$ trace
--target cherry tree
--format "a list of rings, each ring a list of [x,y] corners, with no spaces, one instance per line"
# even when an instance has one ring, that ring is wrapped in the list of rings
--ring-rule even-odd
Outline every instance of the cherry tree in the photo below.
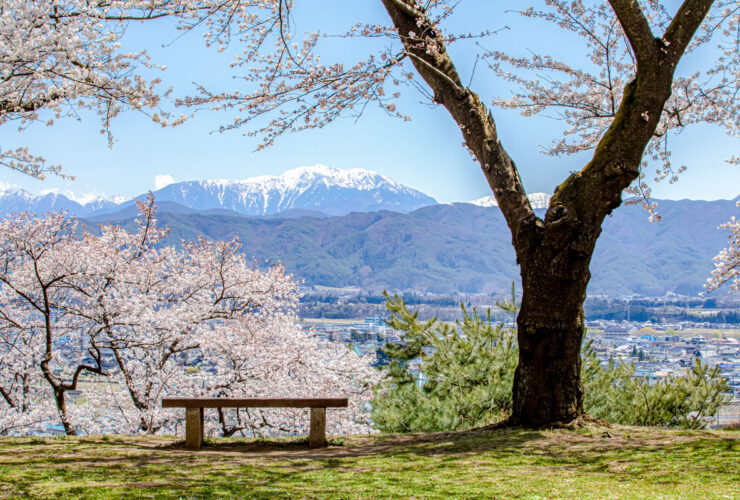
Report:
[[[114,429],[125,432],[139,429],[146,431],[159,429],[151,414],[155,411],[156,397],[151,401],[143,395],[140,385],[154,392],[162,387],[153,382],[156,377],[166,380],[172,373],[163,369],[161,374],[151,370],[144,375],[139,374],[130,365],[139,366],[139,359],[151,359],[163,355],[168,357],[177,351],[177,341],[171,349],[167,349],[168,335],[157,326],[174,318],[156,310],[162,300],[163,284],[168,277],[167,270],[176,264],[177,253],[170,246],[157,251],[154,246],[166,237],[167,231],[155,225],[153,197],[146,203],[139,203],[141,216],[137,221],[137,231],[130,233],[119,226],[111,225],[99,226],[99,236],[85,230],[76,242],[77,268],[75,279],[71,284],[75,292],[75,300],[65,303],[65,312],[79,318],[94,331],[97,344],[114,359],[117,369],[115,381],[128,389],[127,394],[109,390],[106,405],[113,409],[108,414],[114,416],[111,424]]]
[[[161,120],[160,100],[167,90],[160,90],[160,78],[151,76],[153,70],[165,68],[152,64],[146,52],[129,53],[120,50],[121,40],[131,22],[153,21],[177,15],[180,28],[215,22],[232,16],[243,8],[236,3],[232,5],[218,0],[124,0],[91,2],[83,0],[4,0],[0,6],[0,125],[5,130],[13,124],[22,129],[37,121],[50,125],[62,117],[79,115],[88,109],[99,116],[101,129],[112,146],[111,122],[120,112],[128,109],[144,111]],[[45,159],[22,146],[10,146],[0,143],[0,164],[40,179],[49,173],[63,175],[60,166],[48,164]],[[169,124],[179,124],[185,117],[169,117]]]
[[[74,290],[69,285],[75,274],[76,251],[69,251],[68,243],[74,240],[75,223],[62,213],[39,217],[28,213],[20,213],[0,220],[0,283],[4,300],[0,304],[0,320],[6,333],[5,355],[10,355],[17,348],[28,347],[18,352],[19,360],[12,371],[36,368],[50,387],[59,418],[67,434],[76,434],[67,397],[68,392],[77,390],[82,372],[103,374],[100,347],[91,336],[86,349],[92,357],[92,363],[79,359],[60,358],[60,348],[67,342],[71,342],[85,327],[78,318],[66,312],[64,306],[74,300]],[[34,375],[29,372],[28,377],[33,380]]]
[[[41,331],[38,324],[34,324],[33,317],[6,288],[2,289],[0,300],[5,305],[1,313],[3,319],[0,323],[0,398],[3,402],[0,414],[0,435],[6,435],[39,432],[39,426],[49,425],[57,420],[50,392],[45,385],[38,367],[44,355]]]
[[[361,411],[370,396],[370,386],[377,375],[363,360],[343,346],[320,346],[296,326],[294,312],[297,296],[297,285],[279,264],[262,271],[247,261],[237,241],[213,242],[202,239],[192,243],[184,243],[180,251],[171,246],[154,248],[166,234],[154,221],[153,201],[151,197],[148,204],[141,204],[137,231],[130,233],[117,226],[102,226],[100,237],[87,232],[83,238],[90,265],[79,271],[79,290],[84,299],[73,305],[74,313],[96,324],[105,335],[97,340],[114,355],[131,404],[113,392],[109,406],[116,409],[117,429],[129,432],[172,432],[178,411],[161,409],[161,398],[167,394],[194,396],[261,396],[306,394],[311,395],[351,395],[352,407],[343,418],[333,419],[345,430],[370,429]],[[262,412],[237,412],[234,417],[221,411],[209,421],[209,431],[229,435],[239,432],[260,432],[295,431],[307,421],[296,417],[300,412],[286,410],[266,415]]]
[[[294,317],[299,288],[281,265],[270,265],[264,270],[246,260],[238,241],[214,242],[203,239],[177,247],[163,245],[168,232],[156,225],[153,196],[141,204],[135,232],[113,225],[102,225],[97,232],[76,229],[76,223],[60,213],[44,216],[12,215],[0,222],[4,268],[0,276],[0,355],[6,363],[0,371],[0,406],[8,410],[0,420],[0,432],[32,432],[34,424],[48,423],[55,412],[69,435],[77,432],[174,433],[183,415],[160,408],[164,395],[255,397],[288,396],[350,396],[350,408],[336,413],[331,432],[370,432],[366,406],[379,373],[370,367],[371,359],[358,356],[345,345],[323,343],[301,331]],[[221,413],[209,416],[208,431],[224,435],[305,431],[307,420],[299,411],[285,410]],[[47,381],[44,390],[37,381]]]
[[[263,272],[247,261],[238,242],[210,242],[203,239],[184,246],[186,258],[181,275],[191,285],[177,289],[188,289],[186,300],[181,301],[182,307],[200,312],[185,323],[199,325],[197,337],[200,353],[211,367],[201,387],[190,385],[190,390],[210,395],[230,397],[258,397],[262,396],[293,397],[297,394],[311,396],[349,396],[351,408],[336,413],[330,432],[368,432],[369,424],[362,410],[369,400],[371,387],[378,378],[377,372],[368,366],[368,359],[362,359],[344,345],[329,343],[320,344],[300,330],[296,324],[297,286],[281,265],[276,265]],[[273,434],[280,431],[305,432],[308,423],[303,410],[238,411],[229,418],[222,410],[218,412],[219,433],[226,435],[249,432]]]
[[[730,221],[720,226],[720,229],[729,229],[728,242],[728,247],[720,251],[718,255],[714,258],[715,266],[711,276],[705,285],[705,293],[710,292],[726,284],[729,284],[730,293],[740,291],[740,222],[733,216]],[[740,201],[736,204],[740,208]]]
[[[318,343],[285,318],[282,323],[272,325],[273,331],[279,331],[279,335],[266,335],[264,327],[250,332],[241,325],[232,325],[210,339],[219,341],[207,350],[210,359],[216,361],[215,371],[220,375],[208,379],[206,393],[226,397],[293,397],[297,394],[307,397],[333,396],[349,398],[349,408],[334,410],[327,423],[329,432],[335,434],[354,434],[370,432],[372,428],[366,408],[370,400],[371,388],[379,379],[379,373],[370,367],[367,359],[363,359],[345,345],[330,342]],[[274,435],[284,432],[304,434],[308,432],[308,420],[305,409],[254,409],[234,412],[229,416],[219,409],[217,421],[210,426],[213,432],[228,436],[237,433],[252,435]],[[250,342],[244,342],[244,337],[250,338]]]
[[[270,0],[250,10],[251,26],[242,23],[239,38],[245,49],[232,64],[245,87],[229,92],[214,92],[204,88],[179,102],[189,107],[233,110],[238,115],[222,131],[253,124],[247,135],[261,135],[263,147],[271,145],[281,134],[322,127],[342,116],[359,116],[368,104],[376,104],[389,114],[408,119],[396,101],[405,87],[419,90],[445,109],[460,128],[464,143],[479,165],[509,226],[521,272],[523,295],[517,322],[520,354],[514,382],[513,422],[533,426],[578,421],[583,415],[580,349],[585,329],[583,305],[590,276],[589,264],[605,217],[622,204],[622,193],[640,193],[648,201],[646,169],[657,167],[656,179],[674,181],[683,168],[671,165],[669,138],[691,124],[710,123],[738,136],[738,24],[740,8],[735,0],[685,0],[674,6],[657,0],[562,1],[545,0],[541,9],[524,9],[523,16],[552,23],[582,38],[585,58],[580,68],[545,55],[517,56],[487,48],[479,53],[489,64],[495,80],[517,84],[522,91],[512,97],[502,96],[491,101],[490,106],[519,107],[528,115],[554,109],[570,126],[562,140],[556,141],[549,152],[559,154],[590,151],[590,159],[557,187],[544,218],[537,216],[528,200],[516,164],[500,140],[493,114],[479,93],[470,88],[456,66],[447,46],[489,36],[491,32],[456,34],[444,29],[459,3],[446,0],[379,0],[392,21],[390,26],[356,23],[339,37],[385,39],[378,51],[348,64],[343,61],[327,61],[319,46],[328,39],[317,31],[298,36],[291,0]],[[686,54],[691,58],[691,70],[677,69]],[[494,36],[485,45],[495,45]]]

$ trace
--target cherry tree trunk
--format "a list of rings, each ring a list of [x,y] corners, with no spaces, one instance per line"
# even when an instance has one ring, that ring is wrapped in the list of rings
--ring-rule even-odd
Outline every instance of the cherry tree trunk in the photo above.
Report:
[[[57,406],[57,410],[66,435],[71,436],[75,436],[76,432],[73,426],[69,420],[66,405],[65,391],[63,388],[55,387],[53,389],[55,402]]]
[[[523,296],[517,322],[519,360],[514,379],[512,421],[518,424],[533,427],[559,423],[570,423],[583,415],[583,386],[581,380],[581,347],[585,331],[583,305],[590,276],[588,266],[590,254],[567,258],[568,251],[553,254],[543,249],[533,258],[521,263],[523,287]]]
[[[511,231],[523,282],[523,298],[518,320],[519,363],[514,377],[512,421],[522,425],[533,426],[570,422],[583,415],[583,389],[580,377],[580,349],[584,333],[583,304],[590,275],[589,264],[604,218],[621,205],[621,193],[638,178],[645,149],[654,136],[672,90],[674,70],[712,5],[714,0],[684,0],[663,34],[654,33],[638,2],[631,0],[608,0],[630,44],[636,65],[634,79],[627,84],[608,130],[600,138],[591,159],[580,171],[574,172],[555,190],[544,220],[537,217],[527,197],[516,165],[502,145],[494,119],[480,97],[465,84],[446,49],[447,38],[428,15],[423,2],[416,0],[382,0],[416,71],[432,89],[435,102],[443,105],[460,128],[465,144],[478,162]]]

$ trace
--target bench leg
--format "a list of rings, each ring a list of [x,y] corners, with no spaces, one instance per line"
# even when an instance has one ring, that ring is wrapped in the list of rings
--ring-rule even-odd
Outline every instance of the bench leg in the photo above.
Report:
[[[186,408],[186,449],[200,449],[202,445],[204,436],[204,412],[203,408]]]
[[[309,444],[309,448],[317,448],[325,446],[325,429],[326,417],[325,419],[326,408],[311,408]]]

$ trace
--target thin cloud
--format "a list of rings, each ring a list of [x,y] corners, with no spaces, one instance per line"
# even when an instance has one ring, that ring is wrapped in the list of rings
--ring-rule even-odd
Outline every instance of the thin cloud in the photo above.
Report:
[[[159,174],[154,177],[154,186],[156,191],[166,186],[175,182],[175,179],[171,175],[167,174]]]
[[[19,189],[19,186],[14,184],[6,183],[0,180],[0,192],[6,191]]]

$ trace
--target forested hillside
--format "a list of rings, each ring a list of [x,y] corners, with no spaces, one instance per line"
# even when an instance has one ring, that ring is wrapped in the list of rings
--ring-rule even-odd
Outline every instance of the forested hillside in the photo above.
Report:
[[[288,271],[307,284],[337,287],[358,286],[368,290],[412,290],[445,293],[453,291],[470,292],[505,291],[518,273],[509,234],[498,208],[459,203],[425,207],[407,214],[388,211],[350,214],[337,217],[246,217],[226,212],[196,212],[171,203],[162,203],[158,217],[162,224],[172,229],[167,244],[177,244],[181,239],[192,240],[200,233],[217,240],[239,237],[247,254],[259,261],[279,259],[287,264]],[[593,259],[589,294],[627,294],[662,295],[669,291],[689,295],[698,294],[712,268],[712,257],[725,245],[726,235],[716,228],[737,210],[733,201],[662,200],[659,205],[663,218],[661,222],[649,222],[646,213],[636,206],[622,206],[606,222]],[[120,221],[125,225],[133,225],[132,218]]]

